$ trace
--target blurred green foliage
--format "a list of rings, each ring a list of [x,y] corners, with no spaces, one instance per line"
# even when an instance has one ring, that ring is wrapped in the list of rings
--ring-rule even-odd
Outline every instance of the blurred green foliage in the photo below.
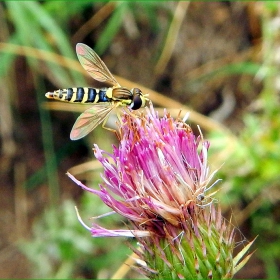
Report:
[[[279,28],[273,28],[275,21],[275,16],[280,13],[279,5],[271,2],[264,4],[263,32],[263,40],[265,47],[263,49],[263,63],[259,65],[245,62],[243,67],[239,68],[240,74],[246,74],[253,70],[254,78],[263,81],[263,89],[257,100],[254,101],[255,108],[243,115],[244,128],[239,132],[236,149],[228,149],[228,154],[226,164],[222,166],[219,174],[224,180],[227,187],[226,196],[221,195],[220,200],[224,203],[230,203],[230,205],[239,205],[239,208],[244,208],[244,216],[240,222],[246,221],[249,226],[251,236],[258,236],[255,246],[257,249],[256,253],[257,257],[263,261],[267,279],[278,279],[280,275],[279,265],[280,261],[280,253],[279,238],[280,234],[279,211],[280,157],[280,143],[279,92],[278,85],[279,67],[275,58],[275,54],[280,32]],[[212,137],[214,143],[219,143],[212,152],[214,154],[220,149],[227,149],[223,144],[227,142],[223,135],[215,134]],[[242,217],[242,213],[238,216]]]
[[[125,260],[130,253],[130,249],[122,245],[124,240],[120,239],[115,239],[110,241],[110,248],[108,248],[108,240],[105,238],[90,238],[90,233],[79,223],[75,211],[73,200],[64,200],[62,204],[56,208],[46,208],[43,214],[35,222],[32,229],[33,237],[30,241],[21,242],[19,246],[28,257],[33,264],[34,271],[34,277],[39,278],[65,279],[72,278],[75,274],[75,277],[82,277],[86,275],[91,278],[97,278],[102,270],[106,271],[111,274],[116,270],[121,262]],[[97,206],[96,214],[102,214],[106,207],[100,203],[99,199],[89,194],[85,194],[82,199],[81,207],[79,207],[79,214],[84,217],[88,218]],[[114,217],[110,217],[106,219],[106,227],[121,222]],[[109,278],[110,274],[106,274],[105,278]]]

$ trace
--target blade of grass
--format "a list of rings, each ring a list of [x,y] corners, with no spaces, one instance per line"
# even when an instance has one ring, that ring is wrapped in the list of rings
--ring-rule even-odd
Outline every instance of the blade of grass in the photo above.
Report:
[[[59,50],[62,55],[66,57],[72,58],[76,58],[72,47],[69,42],[69,40],[65,33],[57,24],[51,16],[44,10],[43,6],[38,3],[34,1],[28,1],[24,3],[31,14],[31,15],[37,22],[44,29],[51,34],[52,39],[54,39]],[[74,72],[70,71],[71,75],[74,84],[78,84],[82,82],[83,82],[83,76],[74,71]]]
[[[57,172],[57,166],[56,162],[49,163],[54,154],[54,150],[52,137],[50,131],[51,131],[50,120],[49,112],[42,109],[40,105],[43,95],[37,93],[37,102],[39,107],[39,111],[42,128],[42,136],[43,146],[45,157],[47,169],[47,174],[49,190],[49,194],[50,202],[53,207],[58,204],[59,192],[59,186]],[[30,34],[30,28],[33,22],[31,18],[26,25],[26,21],[28,17],[28,12],[24,9],[24,5],[17,4],[19,5],[14,5],[15,10],[10,11],[14,18],[15,25],[17,29],[17,35],[21,42],[29,44],[35,39],[40,39],[40,32],[34,26],[31,39]],[[42,80],[38,77],[36,69],[38,69],[38,61],[30,57],[27,57],[27,61],[32,71],[34,84],[36,88],[38,93],[45,92],[43,85]],[[38,43],[45,43],[43,40]],[[23,33],[18,33],[21,31]]]
[[[40,105],[43,100],[44,96],[40,94],[36,94],[37,98],[37,102],[39,109],[42,133],[42,137],[43,147],[46,165],[47,177],[48,179],[49,195],[51,206],[55,207],[59,201],[59,189],[58,172],[57,174],[58,166],[56,160],[53,140],[52,133],[52,129],[50,117],[50,112],[42,109]],[[37,76],[35,71],[34,76],[34,82],[36,89],[38,93],[45,92],[44,84],[41,79]]]
[[[13,41],[16,41],[18,44],[35,46],[46,50],[53,51],[49,44],[45,39],[44,33],[39,29],[39,25],[37,23],[33,18],[26,8],[25,3],[27,2],[10,2],[6,2],[15,27],[15,32],[13,37]],[[47,63],[48,68],[53,72],[60,84],[67,83],[71,84],[71,80],[65,70],[61,67],[55,64],[51,63]],[[34,61],[30,57],[28,61]],[[29,31],[32,30],[32,32]]]
[[[172,21],[171,22],[169,28],[163,48],[160,56],[154,69],[155,69],[155,75],[159,75],[164,72],[165,69],[170,59],[176,44],[179,35],[179,31],[185,17],[190,3],[189,1],[179,1],[175,9]]]
[[[244,75],[247,74],[254,76],[259,72],[260,66],[258,63],[250,62],[242,62],[238,63],[231,63],[227,65],[219,67],[220,68],[214,69],[213,69],[209,72],[203,73],[194,78],[188,80],[187,84],[185,85],[190,87],[194,84],[198,83],[202,85],[208,81],[214,82],[212,81],[215,79],[219,79],[222,77],[224,77],[236,74]]]
[[[80,15],[82,16],[82,12],[87,8],[89,8],[95,4],[92,0],[84,0],[82,1],[46,1],[43,4],[45,10],[48,14],[52,15],[53,18],[56,18],[56,21],[61,25],[67,24],[68,20],[73,16]],[[67,9],[66,7],[67,4]]]
[[[41,49],[47,50],[51,52],[57,52],[54,47],[47,38],[46,33],[51,35],[51,36],[63,56],[75,59],[77,59],[74,53],[74,48],[72,48],[65,34],[52,18],[44,10],[37,2],[21,2],[17,3],[13,2],[9,2],[7,5],[15,26],[16,32],[18,39],[18,43],[25,45],[35,46]],[[51,63],[46,63],[49,70],[61,85],[74,86],[85,84],[84,77],[75,71],[67,70],[67,71],[58,65]],[[32,33],[29,31],[32,30]]]
[[[114,9],[117,3],[113,2],[108,2],[103,6],[86,22],[80,27],[72,37],[72,42],[78,42],[83,38],[85,37],[102,23],[106,18],[110,16]]]
[[[0,67],[0,77],[7,75],[8,71],[12,65],[12,64],[16,57],[16,54],[12,52],[1,52],[1,48],[2,49],[0,46],[0,62],[1,60]],[[14,36],[12,36],[9,41],[13,44],[17,42],[17,38]]]
[[[125,2],[119,2],[115,9],[106,26],[99,38],[98,41],[95,46],[95,51],[101,56],[112,41],[115,36],[120,29],[123,19],[128,8],[129,3]]]

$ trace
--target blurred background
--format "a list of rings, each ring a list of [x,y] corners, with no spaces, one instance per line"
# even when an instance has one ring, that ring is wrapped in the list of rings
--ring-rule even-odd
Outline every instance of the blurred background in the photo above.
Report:
[[[116,135],[99,127],[82,140],[70,141],[69,135],[76,118],[87,107],[48,101],[45,97],[45,92],[63,88],[82,86],[94,86],[94,82],[81,67],[75,53],[75,45],[79,42],[87,44],[97,52],[122,86],[132,87],[137,86],[147,93],[160,112],[166,107],[176,118],[180,109],[191,112],[189,122],[194,131],[199,124],[204,135],[211,143],[209,159],[211,170],[220,169],[215,179],[222,178],[217,198],[222,207],[225,216],[236,226],[237,252],[258,235],[253,248],[257,250],[246,265],[234,278],[276,279],[280,277],[280,202],[279,178],[280,174],[280,116],[279,111],[280,67],[280,4],[276,2],[167,2],[153,1],[142,2],[44,1],[1,1],[0,6],[0,135],[1,143],[0,194],[0,278],[109,278],[115,273],[130,253],[125,239],[93,238],[78,222],[74,208],[76,204],[84,221],[90,225],[90,217],[105,213],[109,210],[95,197],[84,192],[64,174],[69,170],[90,187],[98,188],[102,170],[94,160],[92,146],[95,142],[103,149],[110,151],[112,143],[117,143]],[[102,218],[102,225],[112,229],[123,227],[125,222],[116,216]],[[125,278],[142,278],[134,272],[129,271]]]

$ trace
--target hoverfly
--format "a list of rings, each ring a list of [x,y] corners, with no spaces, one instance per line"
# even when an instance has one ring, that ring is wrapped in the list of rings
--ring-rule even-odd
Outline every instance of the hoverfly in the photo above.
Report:
[[[52,92],[48,92],[44,95],[48,98],[73,103],[89,104],[91,103],[95,105],[91,107],[83,112],[76,121],[71,131],[70,136],[70,140],[77,140],[87,135],[99,125],[103,122],[102,127],[104,127],[109,115],[112,111],[114,109],[120,106],[126,106],[132,110],[136,110],[145,106],[145,104],[148,99],[139,88],[134,88],[130,89],[120,86],[105,64],[95,52],[85,44],[79,43],[76,46],[76,52],[79,60],[84,69],[88,72],[91,77],[99,82],[106,83],[110,87],[98,88],[91,88],[83,87],[60,89]]]

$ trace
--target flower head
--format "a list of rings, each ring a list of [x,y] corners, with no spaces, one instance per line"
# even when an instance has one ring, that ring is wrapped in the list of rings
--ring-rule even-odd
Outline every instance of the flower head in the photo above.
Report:
[[[151,279],[168,278],[173,279],[184,278],[193,279],[211,277],[216,278],[231,277],[234,272],[232,253],[234,245],[232,226],[221,217],[221,212],[213,203],[212,197],[214,193],[209,193],[212,186],[211,182],[215,172],[211,174],[207,162],[207,152],[210,144],[200,136],[196,137],[190,127],[179,119],[174,119],[166,112],[161,119],[151,105],[150,108],[146,108],[146,114],[139,115],[129,112],[124,112],[119,131],[120,142],[118,147],[114,147],[111,155],[94,145],[94,151],[96,158],[102,163],[104,170],[102,176],[103,182],[100,186],[100,190],[90,189],[78,182],[83,188],[96,194],[115,212],[127,218],[131,223],[133,228],[126,230],[108,230],[94,224],[90,230],[93,236],[129,236],[137,238],[141,246],[137,253],[146,263],[145,272]]]
[[[163,118],[159,118],[152,106],[144,117],[136,117],[128,113],[124,113],[120,134],[121,141],[119,147],[114,147],[113,155],[109,155],[113,161],[113,165],[104,155],[104,152],[95,145],[95,156],[102,164],[104,168],[103,179],[105,183],[101,190],[107,194],[101,199],[110,207],[136,224],[138,228],[148,229],[164,235],[162,225],[167,222],[177,227],[181,226],[183,216],[190,215],[190,219],[194,218],[192,212],[195,205],[203,206],[206,191],[211,178],[207,164],[207,150],[210,144],[200,138],[196,138],[189,126],[178,120],[174,121],[167,113]]]

